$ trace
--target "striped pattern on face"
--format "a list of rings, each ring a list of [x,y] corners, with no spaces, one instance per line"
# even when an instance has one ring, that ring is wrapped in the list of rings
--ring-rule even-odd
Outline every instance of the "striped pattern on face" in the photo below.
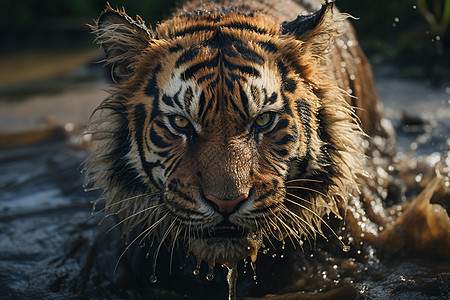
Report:
[[[136,150],[141,159],[136,167],[145,170],[150,184],[169,189],[173,194],[169,197],[177,214],[199,214],[199,210],[212,214],[198,198],[198,194],[210,189],[206,178],[197,174],[208,174],[210,178],[231,177],[228,181],[215,183],[228,185],[233,181],[242,186],[234,186],[235,191],[211,191],[227,197],[258,187],[255,195],[266,201],[255,201],[251,210],[265,212],[264,206],[274,208],[283,194],[275,195],[272,190],[280,189],[288,171],[288,163],[292,158],[304,154],[308,147],[308,137],[314,129],[315,97],[310,88],[289,66],[289,62],[284,62],[282,51],[286,42],[279,36],[278,27],[270,18],[259,15],[245,16],[237,12],[226,14],[196,16],[195,21],[182,16],[159,26],[157,30],[158,36],[166,41],[148,50],[140,61],[136,77],[146,77],[141,82],[142,88],[135,97],[130,121]],[[255,127],[255,118],[267,112],[274,119],[268,127],[261,130]],[[189,120],[190,126],[182,130],[175,128],[170,117],[180,115]],[[212,170],[213,166],[217,167],[216,175]],[[234,164],[231,169],[226,164]],[[298,119],[298,112],[303,116]]]
[[[337,202],[348,195],[355,185],[354,174],[357,164],[359,128],[336,83],[331,81],[315,51],[322,48],[333,29],[320,34],[318,41],[314,43],[314,33],[301,36],[301,31],[289,32],[295,22],[282,25],[263,13],[243,8],[230,9],[217,7],[212,10],[202,10],[182,14],[160,24],[153,33],[120,12],[110,10],[104,13],[109,16],[97,35],[104,43],[111,64],[126,62],[114,73],[121,77],[117,88],[99,109],[108,112],[95,129],[100,146],[89,162],[89,178],[105,189],[105,196],[108,200],[106,212],[122,214],[125,233],[143,223],[145,230],[156,230],[151,235],[164,239],[171,235],[182,235],[203,249],[198,239],[207,239],[205,231],[237,230],[243,240],[255,234],[269,237],[282,233],[277,239],[283,239],[287,236],[299,239],[302,234],[315,231],[324,213],[331,210],[337,214]],[[299,189],[289,190],[288,180]],[[113,39],[120,40],[119,46],[110,45]],[[225,247],[219,256],[231,252]],[[131,41],[134,48],[126,50]],[[247,249],[244,242],[240,251]]]

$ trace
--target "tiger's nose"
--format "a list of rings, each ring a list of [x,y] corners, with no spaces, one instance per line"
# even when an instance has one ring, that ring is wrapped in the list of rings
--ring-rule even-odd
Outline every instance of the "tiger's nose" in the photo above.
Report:
[[[241,195],[232,200],[223,200],[219,199],[212,195],[206,195],[205,198],[210,201],[214,203],[217,207],[220,213],[232,213],[238,204],[243,202],[244,201],[248,198],[248,194],[241,194]]]

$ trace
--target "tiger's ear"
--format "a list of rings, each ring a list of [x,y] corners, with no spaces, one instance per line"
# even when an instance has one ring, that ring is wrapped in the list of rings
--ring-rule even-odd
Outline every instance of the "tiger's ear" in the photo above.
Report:
[[[120,10],[113,10],[108,3],[106,10],[102,12],[99,18],[91,28],[96,37],[95,42],[101,45],[106,55],[105,63],[112,65],[112,73],[114,81],[121,82],[131,77],[133,69],[133,64],[145,48],[147,48],[152,38],[151,32],[146,27],[143,20],[138,15],[135,21],[125,13],[124,9]]]
[[[334,2],[327,1],[318,11],[310,15],[306,15],[298,16],[294,21],[286,21],[281,24],[281,34],[293,36],[297,39],[315,46],[314,48],[319,51],[324,49],[328,45],[324,45],[324,42],[329,41],[331,37],[338,33],[339,24],[344,19],[341,14],[334,9]]]

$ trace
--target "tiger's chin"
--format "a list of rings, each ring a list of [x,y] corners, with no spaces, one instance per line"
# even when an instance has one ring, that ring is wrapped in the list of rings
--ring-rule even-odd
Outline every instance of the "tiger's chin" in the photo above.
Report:
[[[206,261],[209,265],[213,265],[217,263],[229,266],[235,266],[238,262],[250,257],[252,262],[256,261],[258,249],[262,246],[262,237],[254,232],[246,236],[240,237],[213,237],[195,238],[191,239],[189,249],[192,254],[196,257],[197,261]]]

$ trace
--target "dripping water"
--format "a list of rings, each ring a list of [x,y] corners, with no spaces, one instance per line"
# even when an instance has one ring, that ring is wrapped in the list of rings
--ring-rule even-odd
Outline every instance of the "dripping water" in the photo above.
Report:
[[[214,269],[214,265],[210,265],[209,268],[208,275],[207,273],[206,278],[208,281],[212,281],[214,279],[214,275],[213,273]]]
[[[149,279],[150,283],[155,284],[157,281],[157,277],[154,272],[152,275],[150,275]]]
[[[257,284],[258,284],[257,280],[256,269],[256,263],[252,261],[250,264],[253,271],[253,279],[256,285]]]
[[[236,300],[236,292],[237,272],[237,268],[235,264],[234,266],[230,267],[227,266],[228,271],[227,275],[228,291],[228,300]]]

